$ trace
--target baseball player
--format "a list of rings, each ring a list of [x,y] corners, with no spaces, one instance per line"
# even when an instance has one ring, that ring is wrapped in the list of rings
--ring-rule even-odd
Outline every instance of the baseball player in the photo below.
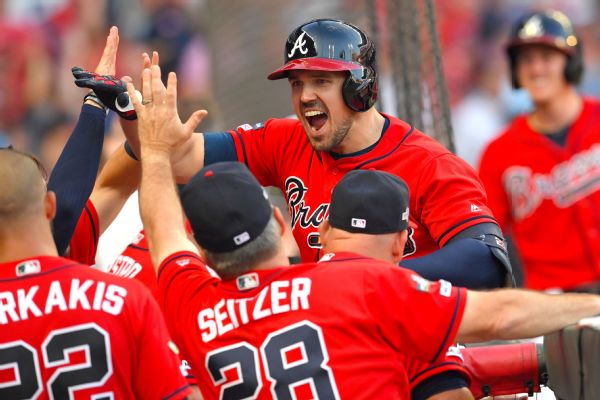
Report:
[[[105,274],[67,259],[58,257],[52,236],[50,222],[56,211],[54,194],[48,191],[38,162],[30,156],[13,150],[0,150],[0,246],[0,383],[0,399],[114,399],[118,398],[169,399],[184,399],[191,392],[179,370],[178,350],[172,345],[158,306],[147,290],[139,283]]]
[[[228,132],[192,135],[174,156],[174,167],[178,179],[185,181],[203,166],[218,161],[243,161],[264,186],[278,186],[286,197],[291,215],[292,229],[304,261],[316,261],[320,255],[320,243],[317,228],[328,213],[330,190],[349,170],[370,168],[389,171],[403,177],[412,189],[410,234],[405,253],[407,266],[427,276],[441,277],[473,287],[493,287],[503,285],[508,264],[500,230],[487,206],[485,194],[475,172],[464,162],[409,124],[378,112],[373,106],[377,98],[378,85],[374,44],[359,28],[337,20],[315,20],[302,25],[293,31],[286,42],[284,66],[269,75],[270,79],[287,78],[291,85],[292,103],[299,120],[273,119],[254,125],[246,124]],[[136,137],[128,137],[131,147],[136,148]],[[442,252],[432,252],[442,247]]]
[[[583,73],[582,44],[569,19],[560,11],[548,10],[525,15],[516,22],[512,29],[506,49],[509,60],[513,87],[527,90],[535,108],[530,114],[517,117],[501,136],[491,142],[483,154],[479,168],[479,172],[489,197],[489,204],[501,227],[513,235],[523,263],[525,287],[536,289],[552,289],[583,290],[588,286],[596,285],[600,279],[600,168],[597,160],[600,149],[600,131],[596,128],[600,114],[600,103],[595,99],[581,97],[575,88]]]
[[[320,263],[290,266],[280,241],[286,226],[279,211],[271,206],[262,187],[245,166],[235,162],[217,163],[203,168],[184,189],[180,201],[172,174],[171,153],[189,138],[206,111],[195,112],[185,124],[180,121],[176,109],[176,75],[171,72],[166,89],[161,80],[160,68],[156,65],[143,71],[143,104],[135,98],[142,152],[141,213],[158,277],[159,296],[168,323],[185,356],[191,360],[205,398],[408,398],[408,384],[402,359],[413,357],[428,362],[438,360],[452,340],[473,341],[536,336],[600,312],[600,297],[586,294],[552,295],[510,289],[479,293],[455,287],[446,281],[430,282],[413,272],[385,262],[354,254],[339,260],[330,255]],[[366,170],[350,172],[335,188],[328,222],[333,227],[326,237],[329,248],[361,248],[368,241],[401,259],[409,233],[409,196],[406,184],[390,173]],[[186,210],[198,247],[189,239],[184,226],[181,203]],[[201,252],[222,279],[211,274],[199,256]]]

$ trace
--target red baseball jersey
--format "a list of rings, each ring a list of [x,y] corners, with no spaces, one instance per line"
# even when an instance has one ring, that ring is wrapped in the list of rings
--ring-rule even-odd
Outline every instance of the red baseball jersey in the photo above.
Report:
[[[426,255],[444,245],[453,235],[470,226],[485,222],[495,222],[488,207],[485,193],[475,171],[464,161],[447,150],[436,141],[399,119],[385,115],[387,122],[381,137],[377,143],[360,152],[337,156],[327,152],[314,152],[299,121],[290,119],[271,119],[264,123],[253,126],[243,125],[231,132],[239,161],[246,163],[263,186],[278,186],[287,198],[293,232],[304,262],[318,261],[320,245],[317,227],[328,215],[331,191],[346,173],[355,169],[375,169],[395,174],[403,179],[410,189],[410,217],[409,238],[405,250],[405,257]]]
[[[90,265],[95,264],[95,260],[99,238],[99,224],[97,212],[92,202],[88,200],[82,212],[77,224],[67,252],[67,258],[71,259],[83,264]]]
[[[177,350],[171,342],[159,307],[146,288],[138,282],[115,277],[63,258],[46,256],[0,264],[0,399],[30,398],[43,399],[183,399],[191,392],[179,370]]]
[[[185,357],[190,360],[205,399],[244,398],[352,399],[408,399],[410,395],[403,356],[412,357],[431,362],[443,355],[454,338],[463,314],[467,292],[444,281],[431,282],[410,271],[383,262],[352,254],[339,254],[322,262],[248,272],[233,279],[223,281],[210,274],[205,265],[195,254],[180,252],[167,257],[160,266],[158,278],[159,296],[168,324]]]
[[[517,117],[503,134],[489,144],[482,157],[479,172],[489,196],[489,204],[502,228],[512,233],[523,262],[525,286],[535,289],[559,288],[568,289],[582,284],[600,281],[600,102],[585,98],[582,112],[570,128],[564,148],[545,136],[532,130],[525,116]]]
[[[152,261],[146,237],[144,231],[140,231],[134,241],[128,245],[121,255],[120,255],[112,262],[107,271],[111,274],[141,281],[155,296],[157,291],[157,282],[156,273]]]

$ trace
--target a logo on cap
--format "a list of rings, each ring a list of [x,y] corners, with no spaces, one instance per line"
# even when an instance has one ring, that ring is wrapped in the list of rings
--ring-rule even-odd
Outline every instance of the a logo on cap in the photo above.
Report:
[[[288,58],[292,58],[297,50],[303,55],[307,55],[308,49],[304,47],[306,44],[306,40],[304,40],[304,35],[305,37],[306,32],[302,32],[302,33],[296,40],[294,44],[294,46],[288,54]]]
[[[250,236],[248,232],[247,231],[235,236],[234,236],[233,240],[236,245],[241,245],[249,241],[250,240]]]
[[[363,229],[366,228],[366,224],[367,222],[365,219],[353,218],[351,220],[351,226],[357,228]]]
[[[402,220],[404,221],[408,221],[409,215],[409,208],[407,207],[405,211],[402,214]]]

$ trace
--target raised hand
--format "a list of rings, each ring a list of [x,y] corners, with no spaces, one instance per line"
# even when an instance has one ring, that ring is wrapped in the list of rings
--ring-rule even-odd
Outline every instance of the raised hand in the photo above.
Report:
[[[129,101],[129,97],[126,93],[126,83],[115,77],[116,69],[115,70],[116,57],[119,41],[118,28],[113,26],[110,30],[102,56],[94,72],[89,71],[79,67],[73,67],[72,72],[77,86],[92,89],[96,95],[105,106],[116,112],[123,118],[130,120],[136,119],[135,112]]]
[[[181,121],[177,109],[177,78],[174,72],[169,73],[167,84],[166,88],[161,79],[161,68],[153,63],[149,68],[145,68],[142,74],[142,101],[134,96],[135,90],[133,84],[129,83],[127,87],[129,95],[133,98],[133,105],[138,116],[138,131],[143,158],[145,151],[159,151],[171,154],[180,144],[187,141],[193,133],[195,128],[207,114],[207,110],[199,110],[193,113],[185,123]]]

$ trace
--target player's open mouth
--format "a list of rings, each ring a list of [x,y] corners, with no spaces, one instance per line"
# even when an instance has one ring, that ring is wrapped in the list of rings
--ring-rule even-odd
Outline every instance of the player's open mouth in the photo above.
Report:
[[[310,111],[305,111],[304,115],[307,121],[311,127],[314,132],[320,130],[327,121],[328,117],[326,113],[316,110],[312,110]]]

